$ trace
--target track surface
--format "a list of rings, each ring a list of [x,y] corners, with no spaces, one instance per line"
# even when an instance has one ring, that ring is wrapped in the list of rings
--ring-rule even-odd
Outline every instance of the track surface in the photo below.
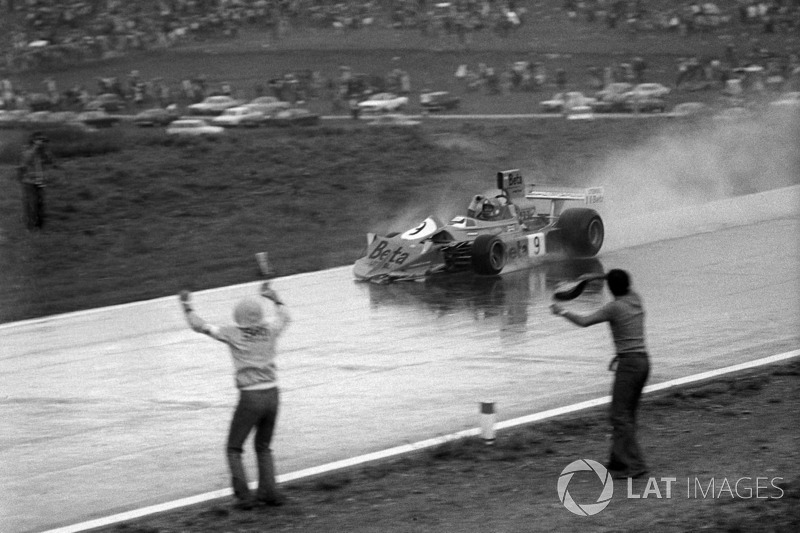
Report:
[[[589,269],[622,267],[630,271],[646,303],[648,339],[654,365],[650,384],[800,348],[799,217],[795,215],[648,244],[632,241],[610,245],[597,262],[559,262],[492,280],[456,279],[445,283],[378,286],[353,283],[349,267],[273,281],[295,318],[279,347],[282,405],[274,447],[280,474],[479,425],[478,401],[496,401],[499,421],[608,394],[611,375],[605,370],[612,348],[606,326],[580,329],[547,312],[554,283]],[[0,531],[38,531],[229,486],[223,450],[228,421],[236,396],[226,347],[187,329],[175,297],[0,326],[3,343],[0,370],[4,386],[0,400]],[[257,283],[197,293],[196,310],[211,322],[226,323],[234,300],[257,290]],[[596,289],[572,304],[574,309],[590,309],[607,297]],[[664,231],[665,222],[654,218],[652,236]]]

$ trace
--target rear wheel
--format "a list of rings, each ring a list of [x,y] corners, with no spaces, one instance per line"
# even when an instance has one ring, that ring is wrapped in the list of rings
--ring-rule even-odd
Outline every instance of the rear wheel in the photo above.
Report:
[[[560,229],[562,241],[565,251],[572,257],[590,257],[596,255],[601,248],[604,240],[604,225],[601,218],[597,212],[591,209],[582,208],[566,209],[559,217],[556,227]]]
[[[479,235],[473,243],[471,253],[473,270],[477,273],[484,275],[495,275],[501,272],[506,263],[506,249],[505,245],[501,239],[494,235]]]

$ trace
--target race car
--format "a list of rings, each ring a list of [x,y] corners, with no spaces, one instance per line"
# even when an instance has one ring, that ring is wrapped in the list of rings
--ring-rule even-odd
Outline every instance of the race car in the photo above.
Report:
[[[400,280],[421,280],[433,275],[467,271],[490,276],[521,269],[558,254],[569,257],[593,257],[600,251],[604,238],[604,224],[598,212],[590,206],[603,202],[604,192],[602,186],[583,189],[558,187],[541,190],[535,186],[527,187],[520,171],[515,169],[497,172],[497,188],[473,197],[464,216],[457,216],[444,226],[433,216],[425,219],[421,224],[402,233],[391,233],[384,236],[368,233],[365,254],[354,263],[354,277],[359,280],[383,283]],[[582,202],[584,207],[563,208],[566,202]]]

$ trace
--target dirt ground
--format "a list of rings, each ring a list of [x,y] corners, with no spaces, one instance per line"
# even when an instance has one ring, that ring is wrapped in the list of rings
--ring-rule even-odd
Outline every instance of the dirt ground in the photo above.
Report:
[[[130,533],[297,531],[312,532],[346,531],[350,532],[481,531],[505,532],[520,531],[741,531],[788,532],[800,529],[800,432],[795,421],[800,404],[800,360],[784,363],[644,397],[640,414],[640,440],[649,462],[649,475],[637,480],[615,479],[613,495],[608,506],[593,516],[576,516],[559,503],[557,481],[564,467],[580,458],[605,462],[610,435],[603,407],[568,417],[499,432],[494,446],[488,446],[479,438],[456,441],[413,455],[287,485],[283,488],[290,501],[283,507],[245,511],[234,509],[229,498],[98,530],[103,532]],[[597,502],[603,484],[592,472],[578,472],[567,486],[571,496],[580,506]]]

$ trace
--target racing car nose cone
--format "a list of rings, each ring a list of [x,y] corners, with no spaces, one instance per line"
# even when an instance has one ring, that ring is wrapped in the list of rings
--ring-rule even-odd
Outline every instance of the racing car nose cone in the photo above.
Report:
[[[355,278],[359,280],[366,281],[373,277],[377,276],[381,269],[372,266],[364,259],[358,259],[354,265],[353,271]]]

